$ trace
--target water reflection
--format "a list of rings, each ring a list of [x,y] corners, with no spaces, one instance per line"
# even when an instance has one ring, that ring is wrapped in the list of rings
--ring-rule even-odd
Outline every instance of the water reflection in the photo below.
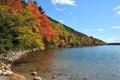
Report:
[[[96,47],[92,47],[78,48],[74,48],[56,49],[51,49],[43,51],[39,51],[34,53],[32,53],[22,60],[18,62],[21,64],[17,64],[17,66],[13,69],[18,73],[22,74],[28,79],[26,80],[31,80],[32,76],[31,78],[30,73],[33,71],[37,71],[39,76],[41,76],[45,78],[47,78],[47,80],[53,80],[51,79],[53,75],[57,76],[57,79],[55,80],[120,80],[120,46],[98,46]]]
[[[31,53],[29,53],[27,57],[25,57],[18,62],[15,63],[15,67],[13,67],[13,71],[18,72],[16,73],[23,74],[27,79],[28,80],[32,80],[32,76],[31,75],[30,76],[31,72],[36,71],[38,72],[38,76],[41,76],[46,78],[48,76],[47,72],[48,73],[51,71],[50,66],[51,66],[52,54],[55,53],[56,53],[60,50],[62,49],[48,49],[50,50],[39,51]]]

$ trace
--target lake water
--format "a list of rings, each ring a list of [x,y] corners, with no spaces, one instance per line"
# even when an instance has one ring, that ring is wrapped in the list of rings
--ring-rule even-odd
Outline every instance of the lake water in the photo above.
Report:
[[[56,80],[120,80],[120,46],[112,46],[108,45],[110,46],[98,46],[92,47],[74,48],[54,49],[49,49],[44,51],[40,51],[32,53],[31,53],[26,57],[19,61],[13,69],[16,72],[24,75],[27,79],[28,80],[32,80],[32,76],[29,74],[33,71],[37,71],[39,76],[41,76],[49,80],[52,80],[52,76],[56,75]]]

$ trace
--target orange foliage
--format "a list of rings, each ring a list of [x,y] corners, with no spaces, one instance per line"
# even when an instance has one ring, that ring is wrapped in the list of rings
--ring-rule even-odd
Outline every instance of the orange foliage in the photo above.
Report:
[[[27,6],[31,12],[32,16],[34,16],[36,18],[37,22],[37,27],[38,27],[40,31],[40,35],[41,34],[43,38],[47,38],[50,39],[51,35],[54,35],[54,31],[51,27],[50,22],[47,16],[45,15],[47,14],[42,14],[39,10],[39,8],[36,4],[31,1],[33,0],[28,0],[28,5]],[[22,5],[23,5],[21,1],[23,0],[7,0],[7,9],[11,11],[12,10],[19,12],[22,10],[20,9],[23,9]]]
[[[19,11],[22,9],[22,5],[21,0],[7,0],[7,2],[8,10],[12,10]]]
[[[43,38],[50,38],[52,33],[52,29],[50,25],[50,22],[47,16],[45,15],[47,14],[41,14],[41,12],[39,10],[38,6],[34,3],[29,2],[28,5],[28,6],[31,10],[33,16],[34,15],[37,19],[37,25],[40,31],[41,31],[40,34],[42,34]]]

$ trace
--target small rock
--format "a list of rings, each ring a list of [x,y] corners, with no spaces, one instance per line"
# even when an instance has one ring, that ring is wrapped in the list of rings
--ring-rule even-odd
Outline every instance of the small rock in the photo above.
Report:
[[[63,73],[58,73],[58,76],[61,76],[62,74]]]
[[[9,80],[26,80],[24,76],[14,73],[9,76]]]
[[[41,77],[37,76],[38,77],[34,77],[33,80],[42,80]]]
[[[37,72],[35,71],[31,73],[31,75],[36,76],[37,74]]]
[[[5,66],[4,67],[5,70],[9,70],[10,69],[7,65]]]
[[[4,72],[3,73],[4,76],[8,76],[12,74],[14,72],[7,70]]]
[[[83,79],[84,80],[88,80],[85,76]]]
[[[4,66],[7,66],[3,63],[0,63]]]
[[[52,79],[56,79],[56,78],[55,74],[52,78]]]
[[[10,69],[12,66],[11,64],[7,64],[7,65]]]
[[[3,73],[2,69],[1,71],[0,69],[0,75],[4,74]]]
[[[0,69],[4,72],[5,72],[5,69],[4,68]]]

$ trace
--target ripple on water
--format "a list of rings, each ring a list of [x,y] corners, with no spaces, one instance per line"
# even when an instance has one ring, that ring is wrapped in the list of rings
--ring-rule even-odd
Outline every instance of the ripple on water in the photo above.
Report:
[[[78,48],[74,48],[56,49],[50,49],[43,51],[36,52],[33,54],[28,55],[28,57],[24,59],[27,62],[22,64],[21,66],[17,66],[13,69],[17,72],[19,72],[29,78],[30,76],[31,70],[37,70],[39,76],[43,76],[44,77],[49,79],[47,80],[51,80],[53,76],[56,76],[56,80],[120,80],[120,46],[100,46],[96,47],[92,47]]]

